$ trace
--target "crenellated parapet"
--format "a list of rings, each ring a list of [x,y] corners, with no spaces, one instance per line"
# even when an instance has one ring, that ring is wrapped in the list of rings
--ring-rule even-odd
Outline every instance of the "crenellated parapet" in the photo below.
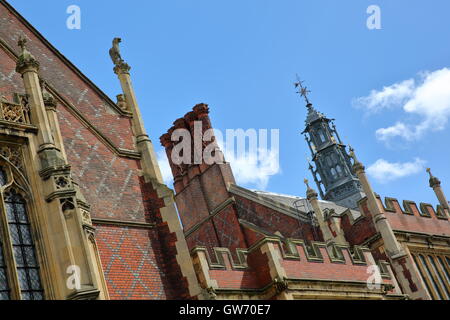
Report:
[[[448,210],[444,209],[439,204],[435,209],[432,204],[426,203],[421,203],[417,204],[416,202],[408,200],[402,200],[402,207],[399,200],[394,198],[386,197],[384,203],[384,211],[389,212],[406,215],[413,216],[418,216],[422,217],[435,219],[448,220]],[[379,196],[380,201],[381,203],[381,199]]]
[[[450,237],[450,225],[448,215],[448,210],[439,205],[435,209],[431,204],[425,203],[417,203],[413,201],[405,200],[400,205],[400,201],[394,198],[385,198],[384,204],[379,195],[377,198],[380,206],[384,211],[388,220],[395,231],[403,231],[420,233]]]
[[[191,251],[197,274],[203,288],[213,292],[218,296],[222,294],[224,298],[230,298],[230,292],[239,293],[245,292],[267,298],[279,298],[283,294],[288,298],[305,285],[312,289],[316,283],[330,283],[330,287],[336,288],[352,281],[353,290],[361,290],[370,295],[381,295],[399,293],[398,288],[394,288],[394,284],[392,272],[388,263],[383,261],[376,263],[368,248],[356,246],[331,245],[320,242],[307,243],[303,240],[291,239],[283,239],[272,237],[266,237],[247,249],[238,249],[234,255],[226,248],[214,248],[211,253],[204,247],[196,247]],[[379,285],[376,289],[368,286],[370,274],[376,270],[381,278]],[[297,293],[305,297],[311,293]],[[338,289],[333,294],[339,296]],[[232,258],[237,255],[237,260]]]
[[[439,205],[436,207],[427,203],[418,203],[408,200],[399,201],[398,199],[387,197],[383,200],[379,195],[376,195],[379,207],[395,231],[415,232],[429,234],[435,234],[441,236],[450,236],[450,227],[448,215],[448,210]],[[344,230],[346,239],[352,244],[360,244],[369,238],[373,237],[378,233],[371,219],[372,215],[367,202],[367,198],[363,198],[358,203],[359,210],[361,215],[357,216],[350,210],[345,211],[340,217],[343,230]]]

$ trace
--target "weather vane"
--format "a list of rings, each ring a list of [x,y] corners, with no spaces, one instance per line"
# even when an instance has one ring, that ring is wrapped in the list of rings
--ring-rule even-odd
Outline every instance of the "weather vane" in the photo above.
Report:
[[[301,95],[305,100],[307,104],[310,104],[310,102],[308,98],[308,94],[312,92],[305,86],[303,86],[303,82],[305,81],[301,81],[298,75],[296,75],[297,80],[298,81],[294,83],[295,88],[299,88],[299,90],[297,93]]]

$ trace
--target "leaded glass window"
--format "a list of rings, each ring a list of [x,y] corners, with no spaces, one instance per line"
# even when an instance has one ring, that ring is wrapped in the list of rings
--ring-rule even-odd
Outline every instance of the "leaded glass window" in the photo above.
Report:
[[[3,245],[1,241],[0,242],[0,300],[9,300],[10,298],[10,292],[7,274],[6,265],[3,252]]]
[[[31,229],[26,210],[26,204],[22,196],[13,189],[5,193],[4,198],[8,221],[8,225],[10,232],[14,255],[16,263],[22,299],[27,300],[42,300],[43,297],[38,264],[36,258],[35,249],[31,235]]]
[[[0,166],[1,205],[0,218],[0,230],[4,230],[0,235],[0,300],[10,299],[37,300],[42,300],[44,295],[40,277],[39,267],[30,223],[27,203],[22,194],[22,190],[15,182],[11,172],[10,168]],[[6,256],[13,257],[13,261],[6,260]]]

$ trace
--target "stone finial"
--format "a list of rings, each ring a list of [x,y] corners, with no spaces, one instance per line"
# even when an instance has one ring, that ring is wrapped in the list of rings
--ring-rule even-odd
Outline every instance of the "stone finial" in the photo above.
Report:
[[[16,66],[16,72],[23,74],[27,71],[31,71],[38,72],[39,70],[39,63],[35,58],[28,50],[26,46],[27,41],[25,37],[24,36],[20,36],[18,42],[18,46],[21,48],[21,52],[18,59]]]
[[[109,51],[109,52],[111,59],[115,66],[113,71],[117,74],[122,73],[129,73],[131,67],[123,60],[121,56],[119,43],[123,42],[122,41],[121,38],[114,38],[112,43],[112,47]]]
[[[309,180],[305,178],[304,181],[304,182],[308,189],[310,189],[309,182]]]
[[[309,181],[305,177],[304,182],[307,187],[307,193],[306,191],[307,199],[310,200],[317,199],[318,195],[316,191],[309,186]]]
[[[349,154],[350,156],[353,160],[354,161],[353,168],[355,172],[362,171],[366,170],[365,169],[364,165],[360,162],[356,156],[355,151],[350,145],[350,152]]]
[[[441,182],[440,181],[437,177],[433,176],[433,175],[430,168],[427,168],[426,170],[430,177],[429,182],[431,188],[434,188],[440,186]]]

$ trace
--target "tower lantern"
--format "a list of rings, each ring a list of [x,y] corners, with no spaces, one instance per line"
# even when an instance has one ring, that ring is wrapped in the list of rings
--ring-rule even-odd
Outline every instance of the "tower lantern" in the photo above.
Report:
[[[327,118],[325,115],[315,109],[308,96],[310,92],[307,88],[303,86],[303,82],[299,80],[295,83],[295,87],[299,89],[298,93],[305,99],[307,111],[307,115],[305,123],[304,135],[312,155],[312,160],[314,164],[309,166],[322,198],[346,207],[353,208],[357,208],[357,201],[365,196],[360,183],[352,167],[350,158],[334,124],[334,119]]]

